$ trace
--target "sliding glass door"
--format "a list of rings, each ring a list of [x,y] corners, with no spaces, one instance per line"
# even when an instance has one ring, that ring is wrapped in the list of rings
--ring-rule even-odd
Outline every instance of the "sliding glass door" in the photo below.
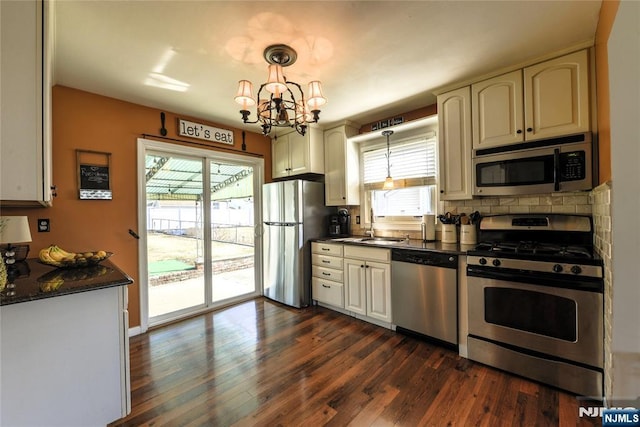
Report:
[[[141,234],[141,275],[145,285],[141,297],[143,326],[155,325],[235,301],[254,297],[259,294],[260,283],[261,236],[256,233],[260,210],[254,208],[256,201],[256,189],[262,185],[262,160],[198,149],[192,149],[140,139],[138,152],[144,161],[139,163],[140,188],[144,196],[140,198]]]

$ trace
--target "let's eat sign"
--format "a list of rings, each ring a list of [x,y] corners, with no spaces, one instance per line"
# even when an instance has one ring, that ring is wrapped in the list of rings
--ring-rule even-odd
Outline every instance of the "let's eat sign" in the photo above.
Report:
[[[201,139],[203,140],[232,145],[234,144],[233,136],[233,132],[229,130],[217,128],[201,124],[180,119],[178,119],[178,135]]]

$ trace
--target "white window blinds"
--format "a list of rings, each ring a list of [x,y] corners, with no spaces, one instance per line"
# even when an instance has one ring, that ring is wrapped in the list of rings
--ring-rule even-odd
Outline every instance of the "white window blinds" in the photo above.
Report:
[[[420,139],[390,145],[390,167],[391,175],[394,180],[404,179],[423,178],[422,184],[436,184],[436,138],[422,138]],[[387,175],[387,146],[383,148],[377,148],[363,152],[363,181],[365,185],[383,182]]]

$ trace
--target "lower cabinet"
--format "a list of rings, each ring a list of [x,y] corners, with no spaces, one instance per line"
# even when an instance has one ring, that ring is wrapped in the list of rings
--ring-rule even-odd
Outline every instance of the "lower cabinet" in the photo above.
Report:
[[[355,313],[385,322],[391,322],[390,261],[390,251],[386,249],[372,248],[346,245],[344,249],[344,275],[345,297],[345,309]]]
[[[340,308],[344,308],[343,263],[343,245],[317,242],[312,242],[311,246],[312,250],[312,278],[311,282],[312,288],[312,299],[318,302],[323,303]]]
[[[312,242],[312,299],[324,305],[325,304],[342,312],[382,326],[391,327],[391,301],[390,282],[391,278],[390,263],[390,251],[386,249],[319,242]]]
[[[345,273],[345,308],[350,311],[366,316],[387,322],[391,322],[390,279],[390,265],[382,263],[355,259],[344,259]]]

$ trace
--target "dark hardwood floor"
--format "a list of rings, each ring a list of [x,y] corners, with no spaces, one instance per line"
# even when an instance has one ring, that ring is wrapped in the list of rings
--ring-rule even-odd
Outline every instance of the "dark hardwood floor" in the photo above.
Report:
[[[132,414],[111,424],[117,426],[165,425],[170,426],[347,426],[447,426],[502,426],[580,426],[602,425],[598,419],[578,417],[580,401],[574,396],[482,365],[460,357],[455,352],[319,307],[295,310],[261,298],[219,311],[206,314],[163,327],[131,338]]]

